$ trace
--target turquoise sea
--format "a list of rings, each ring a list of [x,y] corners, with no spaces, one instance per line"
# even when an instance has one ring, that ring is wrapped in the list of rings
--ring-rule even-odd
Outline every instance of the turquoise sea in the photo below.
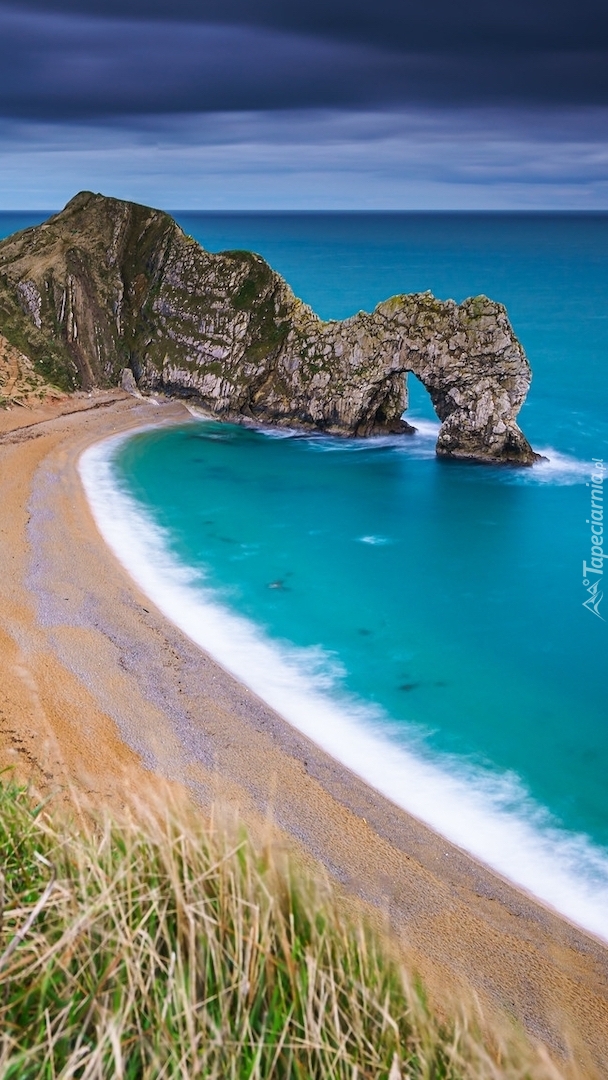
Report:
[[[532,364],[535,379],[519,422],[548,463],[520,470],[438,462],[433,452],[437,423],[425,391],[410,375],[410,418],[419,430],[415,437],[349,440],[246,428],[195,419],[180,427],[152,430],[95,447],[82,460],[83,478],[104,535],[158,604],[200,644],[313,738],[401,805],[581,924],[608,939],[608,596],[602,598],[604,574],[590,575],[593,476],[596,508],[603,490],[601,461],[608,467],[608,214],[187,214],[175,215],[187,231],[212,251],[238,247],[258,250],[323,318],[342,318],[398,292],[430,290],[459,301],[480,291],[504,303]]]

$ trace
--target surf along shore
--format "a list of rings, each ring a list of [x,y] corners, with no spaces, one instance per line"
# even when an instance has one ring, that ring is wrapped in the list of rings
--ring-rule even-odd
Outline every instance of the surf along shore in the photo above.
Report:
[[[608,1076],[608,947],[536,902],[395,806],[306,739],[206,655],[165,618],[131,580],[100,537],[81,486],[77,465],[83,449],[106,436],[150,424],[185,422],[190,415],[177,401],[155,404],[114,391],[75,395],[35,409],[0,410],[0,767],[13,766],[17,776],[49,792],[73,783],[104,804],[120,806],[127,785],[143,793],[158,775],[186,790],[204,810],[219,802],[237,809],[256,836],[272,825],[274,836],[310,868],[321,864],[343,892],[394,929],[432,992],[465,984],[489,1007],[496,1006],[560,1056],[568,1057],[570,1047],[584,1065]]]

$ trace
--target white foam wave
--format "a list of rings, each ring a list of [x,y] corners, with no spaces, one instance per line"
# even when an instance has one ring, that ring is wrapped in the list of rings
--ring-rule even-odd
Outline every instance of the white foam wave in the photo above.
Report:
[[[412,414],[406,413],[403,418],[406,422],[411,424],[416,430],[416,437],[432,439],[436,441],[441,425],[439,421],[423,418],[419,418]]]
[[[272,642],[250,621],[226,609],[206,586],[202,575],[182,566],[169,552],[166,533],[150,521],[144,510],[117,484],[111,459],[126,435],[120,435],[88,449],[80,459],[80,473],[98,528],[119,560],[161,611],[195,642],[299,730],[400,807],[420,818],[448,839],[586,929],[608,940],[608,855],[583,836],[566,833],[551,824],[548,813],[531,803],[513,776],[496,777],[459,765],[451,759],[431,760],[392,739],[377,709],[335,692],[335,673],[323,657]]]
[[[255,424],[246,425],[252,427],[257,431],[260,432],[269,438],[280,440],[297,438],[310,437],[310,433],[299,429],[287,427],[273,427]]]
[[[361,437],[308,433],[307,438],[312,449],[322,452],[362,452],[383,448],[396,448],[400,446],[405,436],[400,435],[380,435]]]
[[[272,427],[255,424],[247,425],[269,438],[278,440],[293,439],[305,439],[312,448],[320,452],[368,452],[375,449],[393,449],[401,451],[416,460],[436,459],[435,447],[441,425],[439,421],[420,417],[406,413],[403,418],[416,429],[413,435],[383,435],[347,438],[286,427]],[[536,448],[543,459],[534,466],[508,469],[498,465],[495,470],[503,482],[519,484],[536,484],[573,485],[589,481],[590,463],[562,453],[551,447]],[[188,404],[187,409],[196,420],[209,423],[213,422],[219,426],[222,422],[202,408]],[[208,434],[208,438],[229,438],[228,433]]]
[[[536,451],[544,459],[536,463],[532,468],[526,467],[511,469],[499,468],[499,475],[503,481],[517,483],[573,485],[589,481],[590,462],[578,459],[563,453],[552,447],[535,447]],[[403,417],[416,428],[416,435],[412,440],[412,450],[422,450],[421,444],[426,444],[423,449],[428,450],[431,444],[434,457],[435,446],[441,425],[439,421],[426,419],[407,413]],[[402,440],[399,445],[403,449],[408,449],[407,443]],[[419,454],[415,456],[431,456],[427,454]]]
[[[441,425],[439,421],[420,418],[406,412],[404,419],[415,428],[415,433],[406,439],[402,437],[399,446],[400,450],[416,460],[423,460],[436,459],[436,444]]]
[[[537,462],[529,472],[537,481],[553,483],[570,484],[575,484],[588,481],[591,470],[591,463],[564,454],[550,447],[536,450],[547,460]]]
[[[544,460],[537,462],[531,467],[526,467],[500,470],[501,478],[505,483],[526,484],[545,484],[561,486],[569,486],[588,482],[591,469],[591,463],[562,453],[551,447],[535,448],[536,452],[540,454]]]
[[[510,483],[572,485],[589,481],[590,462],[575,458],[550,447],[534,448],[543,459],[532,466],[511,469],[497,466],[497,473],[503,482]],[[400,448],[405,450],[412,449],[417,458],[435,456],[435,446],[441,424],[437,421],[421,419],[406,413],[406,418],[416,429],[416,434],[410,443],[403,440],[399,443]]]

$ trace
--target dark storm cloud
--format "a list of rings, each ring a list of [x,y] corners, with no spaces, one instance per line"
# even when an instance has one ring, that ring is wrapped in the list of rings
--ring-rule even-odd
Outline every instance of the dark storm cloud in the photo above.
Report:
[[[465,48],[564,49],[594,48],[607,31],[608,16],[604,0],[458,0],[334,0],[310,0],[286,3],[281,0],[182,0],[47,0],[20,0],[19,7],[42,12],[68,12],[79,15],[92,14],[140,20],[158,19],[162,20],[259,26],[367,44],[372,42],[382,47],[425,50]]]
[[[313,0],[302,5],[246,0],[174,0],[92,0],[57,0],[47,3],[20,3],[18,9],[0,4],[0,109],[3,115],[36,119],[236,110],[335,107],[379,108],[418,104],[608,104],[608,7],[593,0],[560,4],[531,0],[506,3],[390,0],[343,3],[338,0]]]

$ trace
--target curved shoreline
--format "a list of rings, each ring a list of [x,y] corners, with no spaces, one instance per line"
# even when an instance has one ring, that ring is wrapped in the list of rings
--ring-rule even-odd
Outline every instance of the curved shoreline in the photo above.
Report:
[[[165,616],[215,661],[301,733],[380,794],[528,894],[608,944],[608,861],[605,851],[585,837],[550,823],[544,809],[522,788],[518,801],[513,779],[504,774],[490,776],[454,761],[449,765],[439,757],[429,757],[395,740],[380,710],[364,700],[342,693],[332,693],[310,673],[297,648],[270,638],[255,622],[233,610],[202,582],[191,582],[191,569],[170,554],[168,539],[138,502],[117,481],[111,462],[132,434],[127,431],[87,448],[77,466],[99,531],[127,573]],[[153,424],[140,432],[157,430]]]
[[[528,1031],[562,1054],[570,1041],[608,1072],[608,949],[539,904],[386,800],[290,726],[194,645],[146,599],[100,538],[81,488],[76,465],[85,447],[117,431],[188,417],[183,407],[172,402],[158,406],[113,394],[107,408],[66,415],[0,437],[0,478],[3,512],[0,552],[2,629],[0,637],[1,698],[0,761],[20,761],[20,773],[51,784],[67,776],[93,789],[101,800],[119,799],[125,769],[134,785],[149,781],[149,769],[186,784],[201,806],[219,799],[237,807],[256,828],[270,815],[285,841],[307,859],[321,863],[344,888],[387,917],[431,985],[463,979],[484,999],[509,1011]]]

